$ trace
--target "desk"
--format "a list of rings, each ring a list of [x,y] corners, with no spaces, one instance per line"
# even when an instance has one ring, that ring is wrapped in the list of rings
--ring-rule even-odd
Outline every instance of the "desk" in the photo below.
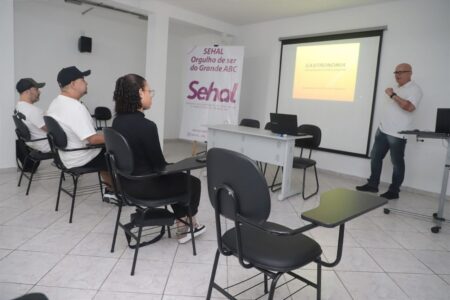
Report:
[[[436,225],[431,228],[432,233],[438,233],[441,228],[442,222],[447,222],[443,216],[446,197],[447,187],[449,175],[450,167],[450,147],[447,147],[447,152],[446,159],[444,163],[443,172],[443,177],[441,185],[441,190],[440,194],[439,199],[438,211],[432,215],[432,220],[436,222]],[[450,134],[430,132],[431,131],[419,131],[415,130],[409,131],[400,131],[401,134],[416,135],[417,140],[424,139],[438,139],[447,140],[448,145],[450,146]],[[431,216],[428,216],[420,214],[405,211],[393,208],[387,208],[383,211],[388,215],[391,211],[403,213],[420,217],[430,218]]]
[[[167,165],[164,169],[159,171],[158,174],[168,174],[182,172],[187,171],[189,174],[191,170],[200,169],[206,167],[206,160],[204,161],[199,161],[198,162],[197,157],[190,157],[183,159],[175,163]]]
[[[345,223],[353,219],[379,207],[386,204],[389,200],[377,196],[362,192],[343,189],[335,189],[321,194],[319,206],[315,208],[302,213],[301,218],[312,223],[303,227],[303,231],[305,231],[320,226],[330,228],[340,226],[339,230],[338,247],[335,261],[331,263],[321,262],[321,264],[327,267],[333,267],[337,265],[342,257],[343,241],[344,237]]]
[[[320,197],[320,202],[319,206],[315,208],[302,213],[301,218],[316,225],[330,228],[335,227],[381,206],[387,204],[387,199],[370,194],[352,190],[348,190],[340,188],[323,193]]]
[[[283,167],[283,173],[281,191],[278,197],[279,201],[294,195],[300,193],[301,189],[294,189],[291,184],[293,158],[294,154],[295,140],[302,138],[311,138],[311,135],[297,136],[283,135],[275,134],[267,130],[242,126],[232,125],[210,125],[208,128],[208,139],[207,144],[209,148],[217,147],[232,150],[243,154],[254,160],[264,162]]]

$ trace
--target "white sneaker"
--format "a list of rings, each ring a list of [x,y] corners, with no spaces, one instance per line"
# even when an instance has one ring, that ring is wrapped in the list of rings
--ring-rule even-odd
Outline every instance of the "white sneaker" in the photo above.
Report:
[[[182,244],[186,243],[191,240],[192,236],[190,232],[188,231],[179,235],[178,236],[178,241],[181,245]],[[197,224],[195,228],[194,229],[194,237],[196,237],[206,232],[206,226]]]

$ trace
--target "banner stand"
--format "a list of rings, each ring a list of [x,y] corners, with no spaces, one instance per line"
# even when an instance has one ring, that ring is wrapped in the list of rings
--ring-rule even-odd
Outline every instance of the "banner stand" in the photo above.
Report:
[[[239,108],[244,50],[243,46],[194,46],[186,55],[186,76],[182,86],[183,108],[179,138],[193,141],[192,150],[192,155],[198,154],[200,144],[207,140],[208,125],[227,124],[237,124]]]

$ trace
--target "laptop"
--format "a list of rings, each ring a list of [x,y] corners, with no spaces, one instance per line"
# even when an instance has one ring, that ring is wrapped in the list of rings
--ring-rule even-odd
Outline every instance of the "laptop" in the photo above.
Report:
[[[270,121],[272,124],[271,130],[273,133],[280,134],[297,135],[298,128],[297,125],[297,115],[286,114],[274,113],[270,113]]]
[[[437,111],[435,132],[438,133],[443,133],[450,134],[450,108],[438,108]]]

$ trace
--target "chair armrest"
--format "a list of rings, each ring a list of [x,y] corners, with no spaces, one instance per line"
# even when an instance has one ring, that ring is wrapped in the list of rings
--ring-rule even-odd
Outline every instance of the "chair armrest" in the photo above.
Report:
[[[47,140],[46,136],[45,138],[31,139],[27,142],[32,142],[44,140]]]
[[[188,171],[192,170],[199,169],[206,167],[206,161],[199,161],[198,162],[197,157],[190,157],[179,161],[178,162],[166,165],[164,169],[163,169],[157,172],[162,175],[177,173]]]
[[[301,216],[303,219],[319,226],[331,228],[338,226],[379,207],[387,203],[387,199],[361,192],[339,188],[321,194],[319,206],[313,209],[303,212]]]
[[[105,144],[103,143],[99,144],[88,144],[87,143],[86,148],[91,149],[101,148],[105,148]]]
[[[106,146],[103,144],[88,144],[84,147],[78,148],[62,149],[58,149],[58,150],[66,152],[76,151],[87,150],[94,149],[103,148]]]
[[[238,214],[237,217],[238,221],[239,221],[253,227],[264,231],[271,234],[277,235],[288,236],[300,234],[304,232],[313,228],[318,227],[318,225],[314,224],[309,224],[294,230],[284,231],[277,230],[272,228],[268,228],[263,225],[255,223],[243,217]],[[327,262],[321,261],[320,264],[330,268],[336,266],[340,261],[342,257],[344,236],[345,228],[345,223],[341,223],[339,227],[338,246],[335,260],[332,262]]]
[[[122,177],[126,179],[136,181],[140,181],[144,180],[161,176],[162,174],[158,172],[149,173],[145,174],[137,175],[127,174],[117,170],[117,173]]]
[[[237,216],[238,220],[239,221],[248,225],[266,232],[274,235],[283,236],[287,236],[296,235],[304,232],[313,228],[317,227],[317,225],[315,224],[310,224],[294,230],[282,231],[275,228],[271,228],[266,226],[263,225],[265,224],[259,224],[252,221],[238,214]]]
[[[195,157],[190,157],[180,161],[166,165],[163,169],[150,173],[138,175],[132,175],[121,172],[118,169],[118,174],[123,177],[127,179],[136,181],[148,179],[164,175],[179,173],[202,168],[206,166],[206,162],[198,162]]]

